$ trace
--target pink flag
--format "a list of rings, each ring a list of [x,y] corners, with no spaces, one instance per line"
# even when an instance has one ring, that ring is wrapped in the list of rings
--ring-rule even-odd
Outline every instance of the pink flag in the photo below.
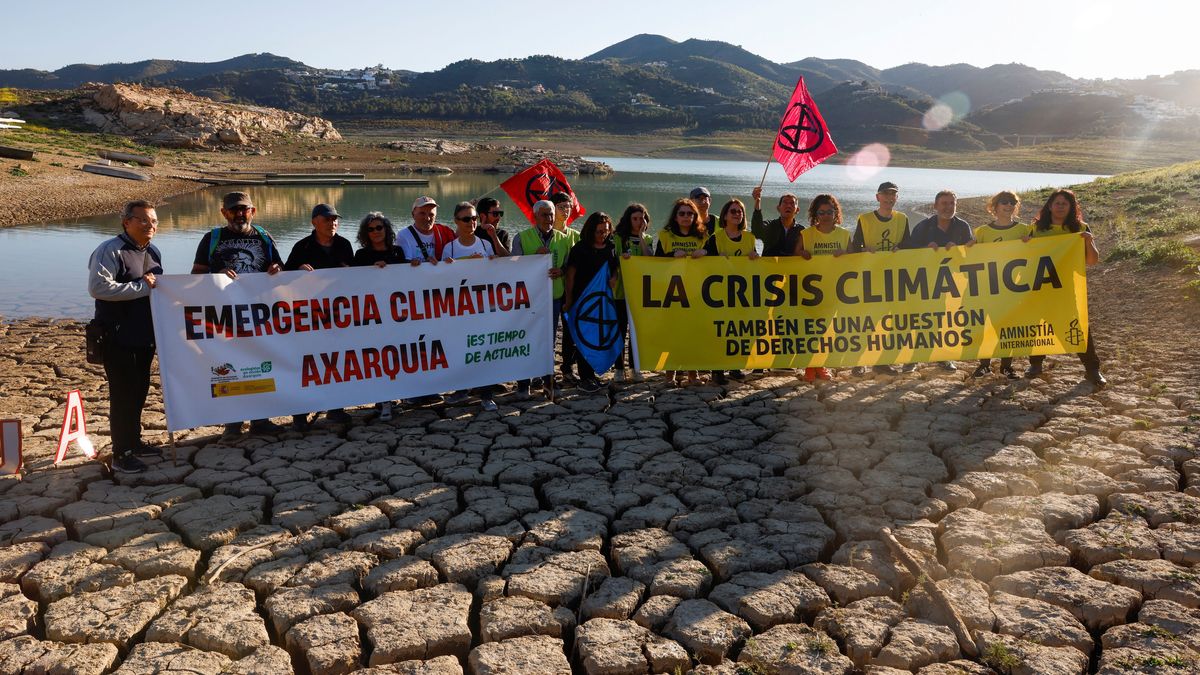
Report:
[[[794,180],[800,175],[836,153],[837,149],[825,123],[801,76],[790,99],[775,140],[774,157],[783,166],[790,181]]]

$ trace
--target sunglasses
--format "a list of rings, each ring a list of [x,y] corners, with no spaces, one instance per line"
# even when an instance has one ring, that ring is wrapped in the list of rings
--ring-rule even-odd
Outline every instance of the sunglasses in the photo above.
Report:
[[[820,216],[831,215],[835,215],[837,211],[830,209],[820,209],[816,211],[816,214]]]
[[[254,208],[253,206],[241,205],[236,205],[228,209],[231,212],[237,213],[240,212],[247,212],[253,210]]]
[[[677,218],[678,216],[686,217],[695,217],[697,213],[689,211],[687,212],[681,211],[676,213]]]
[[[477,215],[473,216],[458,217],[455,219],[464,222],[475,222],[479,219]]]
[[[385,231],[385,228],[382,224],[377,226],[369,226],[365,229],[369,232]]]
[[[997,205],[1015,205],[1018,203],[1014,200],[1005,198],[1006,199],[1001,199],[997,201]]]
[[[731,209],[727,212],[730,214],[744,214],[744,211],[740,209]]]
[[[487,212],[487,216],[488,215],[495,217],[503,217],[505,211],[501,210],[494,210]]]

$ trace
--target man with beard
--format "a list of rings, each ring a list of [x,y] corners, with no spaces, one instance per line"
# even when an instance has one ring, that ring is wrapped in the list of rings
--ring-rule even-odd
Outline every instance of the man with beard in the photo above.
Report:
[[[223,197],[221,212],[226,221],[226,226],[214,228],[201,239],[197,249],[192,270],[192,274],[215,274],[222,273],[235,280],[243,273],[263,273],[274,275],[283,269],[283,263],[273,239],[264,229],[252,224],[256,210],[248,194],[241,192],[230,192]],[[257,419],[250,422],[250,432],[258,434],[278,434],[285,429],[268,419]],[[235,436],[241,433],[242,422],[232,422],[225,425],[225,436]]]

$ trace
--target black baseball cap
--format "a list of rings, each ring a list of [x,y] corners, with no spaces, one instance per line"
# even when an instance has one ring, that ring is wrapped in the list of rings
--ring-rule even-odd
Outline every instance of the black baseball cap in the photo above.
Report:
[[[322,203],[317,205],[313,208],[311,217],[315,218],[319,216],[333,218],[341,218],[332,205]]]
[[[892,192],[899,192],[899,187],[895,183],[888,181],[880,184],[877,190],[877,193]]]

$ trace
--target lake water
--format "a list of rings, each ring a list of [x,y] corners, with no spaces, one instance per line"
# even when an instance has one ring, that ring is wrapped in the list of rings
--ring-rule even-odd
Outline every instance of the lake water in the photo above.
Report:
[[[92,250],[103,240],[121,231],[119,216],[111,214],[0,229],[0,316],[9,319],[32,316],[88,318],[93,312],[93,302],[86,292],[87,261]],[[887,179],[901,186],[899,209],[914,217],[921,216],[937,191],[949,187],[961,197],[989,195],[1002,189],[1019,190],[1076,184],[1095,179],[1094,175],[923,169],[890,167],[878,173],[841,165],[821,165],[789,184],[780,166],[772,164],[764,186],[764,216],[771,218],[779,194],[791,191],[799,196],[803,210],[814,195],[825,192],[838,196],[850,227],[855,214],[875,208],[874,194],[879,183]],[[358,219],[373,209],[387,213],[398,227],[408,224],[412,200],[425,193],[440,203],[439,222],[450,222],[454,203],[492,192],[506,177],[493,174],[460,174],[432,178],[428,188],[395,186],[312,187],[247,187],[259,210],[255,222],[273,234],[284,257],[296,241],[310,233],[310,208],[321,201],[333,204],[344,217],[340,234],[354,241]],[[639,201],[647,206],[656,231],[664,224],[672,202],[700,184],[712,191],[714,212],[730,197],[739,197],[752,209],[750,192],[763,176],[764,163],[744,162],[595,157],[610,164],[618,173],[607,177],[579,176],[570,180],[587,211],[604,210],[616,220],[630,202]],[[162,251],[166,273],[188,273],[202,234],[223,222],[219,212],[220,196],[232,188],[214,187],[179,196],[159,205],[160,230],[153,241]],[[503,203],[505,228],[513,232],[529,226],[509,199],[498,190],[490,193]]]

